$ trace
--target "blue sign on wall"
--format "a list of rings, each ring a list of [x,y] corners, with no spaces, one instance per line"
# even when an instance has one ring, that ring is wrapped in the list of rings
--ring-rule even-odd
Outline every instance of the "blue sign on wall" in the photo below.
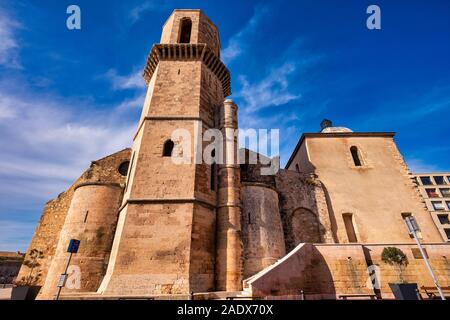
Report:
[[[80,240],[72,239],[71,239],[68,247],[67,252],[72,253],[77,253],[80,244]]]

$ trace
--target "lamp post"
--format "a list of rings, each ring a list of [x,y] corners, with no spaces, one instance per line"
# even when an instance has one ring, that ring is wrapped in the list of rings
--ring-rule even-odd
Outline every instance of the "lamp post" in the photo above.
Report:
[[[426,254],[418,237],[416,233],[420,231],[420,229],[414,217],[410,215],[405,217],[405,221],[409,232],[414,238],[421,254],[424,260],[430,274],[437,289],[442,300],[446,300],[438,281],[438,280],[434,272]]]
[[[61,274],[57,287],[58,287],[58,292],[55,300],[59,300],[62,288],[65,286],[68,276],[68,274],[67,274],[71,259],[73,254],[78,252],[79,244],[80,246],[80,241],[75,239],[71,239],[67,250],[70,253],[69,257],[65,270],[63,274]]]

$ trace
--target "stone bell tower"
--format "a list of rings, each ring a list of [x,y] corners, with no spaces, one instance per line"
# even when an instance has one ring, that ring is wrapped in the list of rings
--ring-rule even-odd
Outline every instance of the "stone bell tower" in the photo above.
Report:
[[[192,292],[215,291],[216,229],[216,216],[218,197],[217,169],[215,165],[196,161],[198,145],[205,146],[199,135],[211,128],[220,128],[219,120],[225,97],[231,94],[229,72],[220,59],[220,43],[217,27],[199,10],[175,10],[164,25],[160,44],[154,45],[149,55],[144,74],[148,89],[142,113],[134,139],[131,159],[123,201],[119,213],[118,223],[107,272],[98,292],[108,295],[186,294]],[[173,162],[173,155],[182,156],[185,161],[181,164]],[[180,128],[185,135],[173,134]],[[192,142],[190,148],[185,147],[188,139]]]

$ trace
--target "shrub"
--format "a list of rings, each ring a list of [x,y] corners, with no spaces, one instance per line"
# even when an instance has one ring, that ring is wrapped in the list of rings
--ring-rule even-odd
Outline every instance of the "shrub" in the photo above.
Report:
[[[401,249],[394,247],[387,247],[385,248],[384,248],[381,256],[381,260],[385,263],[395,266],[398,272],[400,282],[405,283],[403,276],[403,271],[409,263],[406,255]]]

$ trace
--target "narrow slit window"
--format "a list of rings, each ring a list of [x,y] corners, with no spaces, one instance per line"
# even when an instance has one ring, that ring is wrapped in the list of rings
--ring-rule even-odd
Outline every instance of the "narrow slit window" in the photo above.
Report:
[[[174,146],[174,142],[172,140],[168,140],[164,143],[163,152],[163,157],[171,157],[172,155],[173,150]]]
[[[350,149],[354,163],[354,165],[358,167],[363,165],[361,160],[359,151],[357,147],[356,146],[352,146]]]
[[[345,214],[343,214],[343,218],[346,231],[349,243],[356,243],[357,241],[356,231],[355,230],[353,220],[353,214],[347,213]]]
[[[192,21],[189,19],[183,19],[182,21],[181,19],[180,35],[180,39],[179,43],[190,43],[192,27]]]
[[[216,163],[213,163],[211,166],[211,172],[210,187],[211,191],[215,191],[216,187],[215,188],[216,181],[215,177],[216,175]]]
[[[214,160],[212,161],[214,161],[211,165],[211,172],[210,183],[210,187],[211,191],[215,191],[216,189],[216,170],[217,166],[215,160],[215,150],[214,149],[211,153],[211,156]]]
[[[84,223],[86,223],[88,218],[89,212],[90,211],[86,211],[85,218],[84,219]]]

